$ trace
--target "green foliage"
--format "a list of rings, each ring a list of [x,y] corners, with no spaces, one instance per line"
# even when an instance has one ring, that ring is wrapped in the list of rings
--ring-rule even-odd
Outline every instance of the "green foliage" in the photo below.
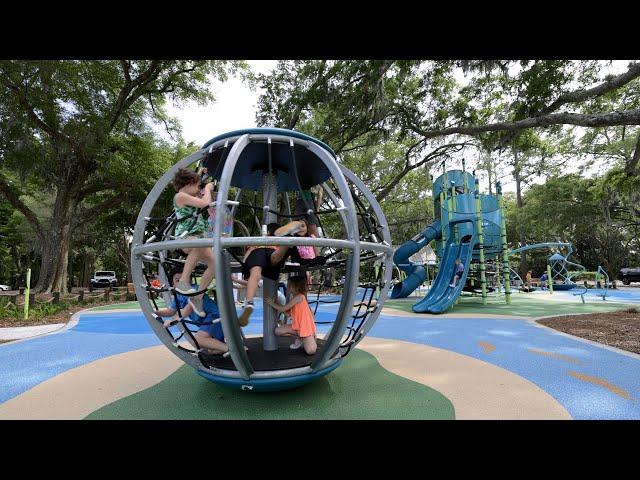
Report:
[[[60,302],[56,304],[49,303],[30,305],[29,312],[29,319],[38,320],[42,318],[55,315],[69,308],[68,304],[64,302]],[[24,319],[24,306],[20,306],[18,307],[12,304],[0,303],[0,319],[10,319],[18,321]]]
[[[549,178],[544,185],[533,185],[524,195],[524,206],[520,209],[514,209],[507,203],[507,216],[508,234],[513,243],[519,239],[513,232],[517,229],[524,234],[527,244],[558,241],[572,243],[575,251],[572,257],[589,270],[596,270],[597,266],[603,265],[610,275],[615,275],[620,267],[640,262],[640,246],[637,241],[640,230],[640,223],[631,221],[631,211],[638,208],[635,197],[625,197],[614,181],[621,181],[620,172],[612,171],[608,175],[589,179],[583,178],[576,174]],[[528,254],[534,261],[534,265],[539,270],[543,269],[548,252]],[[629,194],[637,196],[636,190],[629,190]]]
[[[63,255],[72,241],[70,252],[86,250],[101,252],[116,237],[124,237],[133,224],[132,217],[152,184],[175,159],[175,153],[193,148],[182,144],[178,122],[167,115],[165,107],[169,100],[179,105],[189,101],[203,104],[214,99],[208,87],[211,77],[222,80],[245,69],[245,62],[169,60],[69,61],[0,61],[0,194],[25,216],[31,228],[31,237],[35,238],[33,253],[43,259],[42,287],[65,290],[66,260]],[[172,146],[159,139],[154,129],[155,124],[162,126],[177,140]],[[72,253],[71,267],[80,262]]]

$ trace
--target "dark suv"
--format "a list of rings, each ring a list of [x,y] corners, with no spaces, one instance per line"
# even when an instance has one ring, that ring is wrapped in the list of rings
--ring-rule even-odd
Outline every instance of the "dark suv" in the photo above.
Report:
[[[622,281],[624,285],[628,285],[632,282],[640,282],[640,267],[638,268],[622,268],[619,273],[619,277]]]

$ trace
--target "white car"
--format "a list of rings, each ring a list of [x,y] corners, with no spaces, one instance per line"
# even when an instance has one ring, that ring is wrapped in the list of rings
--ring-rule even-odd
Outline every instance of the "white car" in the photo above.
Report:
[[[8,291],[12,289],[9,286],[0,284],[0,291]]]

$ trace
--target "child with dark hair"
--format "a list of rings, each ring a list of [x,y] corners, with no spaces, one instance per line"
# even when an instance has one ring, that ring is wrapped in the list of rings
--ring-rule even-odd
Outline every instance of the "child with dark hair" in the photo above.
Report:
[[[253,299],[258,288],[259,282],[263,276],[276,282],[278,281],[282,265],[289,252],[289,247],[285,246],[276,246],[258,247],[252,246],[247,249],[243,261],[243,275],[247,283],[243,310],[239,318],[239,322],[241,326],[247,325],[249,318],[253,311],[254,305]],[[283,236],[294,234],[303,228],[301,222],[295,221],[281,227],[278,223],[270,223],[267,227],[267,236]]]
[[[228,350],[225,340],[221,324],[213,321],[221,317],[216,303],[207,294],[203,295],[203,308],[205,312],[205,318],[200,318],[200,316],[194,316],[192,312],[192,307],[186,296],[176,293],[175,297],[173,297],[169,307],[156,310],[155,314],[162,317],[172,317],[179,310],[183,317],[189,317],[194,323],[199,324],[199,329],[194,336],[199,345],[207,349],[210,353],[217,354],[225,354]],[[174,287],[179,283],[183,274],[183,268],[179,266],[173,268],[169,275],[169,280]],[[171,326],[173,322],[172,320],[166,320],[163,327],[167,328]]]
[[[283,325],[276,327],[275,332],[276,336],[295,336],[296,340],[290,346],[291,349],[297,349],[303,346],[306,354],[311,355],[316,354],[317,346],[315,321],[307,300],[307,284],[306,277],[300,276],[293,276],[289,278],[287,288],[290,293],[290,301],[284,305],[278,305],[274,299],[264,299],[269,305],[279,312],[288,312],[292,319],[292,325]]]
[[[212,201],[212,195],[213,183],[205,185],[202,196],[200,196],[200,185],[201,179],[200,175],[189,169],[180,168],[174,175],[173,185],[176,192],[173,203],[178,220],[175,230],[175,235],[186,239],[201,238],[206,236],[208,224],[201,214],[195,215],[196,210],[208,207]],[[199,261],[207,263],[207,268],[202,276],[200,285],[205,291],[215,276],[213,250],[207,246],[199,248],[181,248],[187,255],[181,280],[175,288],[177,292],[188,295],[199,291],[190,284],[192,273]],[[203,309],[203,293],[195,296],[188,297],[188,301],[198,316],[202,317],[206,315]]]

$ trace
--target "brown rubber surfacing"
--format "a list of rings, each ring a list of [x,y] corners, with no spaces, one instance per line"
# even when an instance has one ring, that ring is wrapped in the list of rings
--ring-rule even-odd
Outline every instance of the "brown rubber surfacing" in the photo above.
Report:
[[[307,355],[302,347],[296,350],[289,349],[289,345],[294,342],[294,337],[277,337],[278,350],[274,351],[264,351],[263,346],[263,337],[252,337],[245,340],[245,344],[249,349],[247,352],[251,365],[255,371],[268,371],[298,368],[308,366],[313,362],[315,355]],[[210,355],[202,353],[201,358],[205,366],[231,370],[237,370],[230,357],[224,358],[219,355]],[[325,341],[317,338],[318,350],[319,352]]]

